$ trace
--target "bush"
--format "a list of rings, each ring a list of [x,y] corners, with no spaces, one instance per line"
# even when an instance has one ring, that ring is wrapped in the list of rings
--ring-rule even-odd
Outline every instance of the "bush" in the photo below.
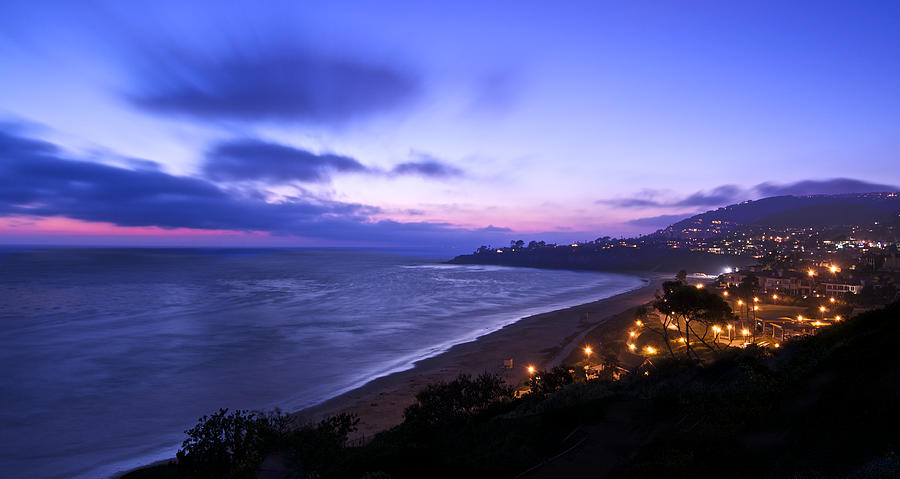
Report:
[[[451,382],[440,382],[428,385],[416,395],[416,403],[406,408],[404,412],[405,422],[411,424],[428,424],[432,425],[449,422],[458,419],[469,417],[487,408],[494,403],[510,397],[513,390],[506,385],[503,379],[498,375],[484,372],[473,380],[469,374],[461,374]]]
[[[287,418],[278,411],[268,414],[238,410],[228,413],[228,409],[220,409],[216,414],[201,417],[195,427],[184,432],[188,435],[177,454],[179,475],[186,478],[238,478],[251,477],[259,464],[276,443],[284,437],[288,423]]]

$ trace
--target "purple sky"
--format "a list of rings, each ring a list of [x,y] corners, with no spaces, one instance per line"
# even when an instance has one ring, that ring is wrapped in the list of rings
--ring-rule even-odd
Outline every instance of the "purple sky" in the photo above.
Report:
[[[772,195],[898,190],[900,141],[900,5],[895,2],[527,2],[228,2],[49,2],[13,0],[0,6],[0,243],[163,245],[380,245],[472,248],[513,238],[572,241],[649,232],[685,216],[735,202]]]

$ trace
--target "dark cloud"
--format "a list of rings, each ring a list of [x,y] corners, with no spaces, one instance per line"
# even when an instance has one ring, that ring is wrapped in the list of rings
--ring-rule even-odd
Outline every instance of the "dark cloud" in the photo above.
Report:
[[[745,199],[746,191],[734,185],[722,185],[708,192],[699,191],[694,193],[683,199],[673,202],[672,206],[680,207],[697,206],[713,206],[742,201]]]
[[[341,155],[327,154],[318,155],[298,148],[252,139],[241,139],[224,142],[216,145],[208,152],[203,172],[206,176],[216,181],[262,181],[274,184],[297,181],[304,182],[321,182],[329,180],[333,172],[369,172],[367,168],[355,159]]]
[[[646,208],[655,207],[670,208],[699,207],[714,206],[736,202],[743,201],[747,191],[735,185],[723,185],[708,191],[698,191],[683,198],[667,198],[662,191],[647,189],[643,190],[633,197],[597,200],[597,204],[608,204],[625,208]]]
[[[847,178],[836,178],[825,180],[806,180],[793,183],[781,184],[766,182],[751,188],[744,188],[734,185],[723,185],[708,191],[699,191],[684,197],[672,197],[662,191],[649,189],[643,190],[631,197],[598,200],[597,204],[607,204],[624,208],[695,208],[722,206],[752,199],[775,196],[794,195],[839,194],[881,192],[891,192],[900,190],[897,186],[873,183]]]
[[[392,110],[409,103],[419,95],[421,86],[418,75],[399,67],[343,57],[314,54],[291,46],[279,45],[252,46],[245,42],[238,48],[216,52],[186,51],[175,49],[151,51],[141,57],[147,62],[136,69],[136,88],[125,95],[135,105],[152,112],[217,121],[286,121],[334,125]]]
[[[398,175],[411,175],[432,178],[447,178],[463,176],[464,174],[463,170],[447,163],[427,154],[413,152],[412,155],[416,157],[416,161],[405,162],[397,165],[391,170],[391,174]]]
[[[840,194],[900,191],[898,186],[873,183],[847,178],[835,178],[824,180],[808,180],[786,184],[778,184],[770,182],[763,183],[755,186],[755,190],[762,196],[772,196],[793,195]]]
[[[226,141],[216,144],[207,153],[203,169],[204,176],[216,181],[225,182],[259,181],[271,184],[281,184],[297,182],[328,182],[335,173],[356,173],[393,176],[415,176],[434,179],[449,178],[465,175],[462,170],[427,154],[412,152],[415,161],[400,163],[387,172],[381,169],[369,167],[351,157],[334,154],[317,154],[298,148],[251,138]]]
[[[485,233],[456,228],[449,224],[420,222],[371,221],[371,216],[380,211],[375,207],[303,197],[288,198],[278,203],[268,202],[258,194],[226,190],[204,179],[172,175],[155,169],[132,169],[73,159],[54,144],[0,129],[0,216],[22,218],[59,216],[92,222],[106,222],[121,226],[154,226],[164,228],[188,228],[213,230],[262,231],[275,234],[371,243],[414,244],[460,242],[476,243],[485,239]]]
[[[690,216],[690,214],[672,214],[670,215],[661,215],[634,219],[626,222],[627,225],[645,228],[652,228],[657,229],[666,227]]]

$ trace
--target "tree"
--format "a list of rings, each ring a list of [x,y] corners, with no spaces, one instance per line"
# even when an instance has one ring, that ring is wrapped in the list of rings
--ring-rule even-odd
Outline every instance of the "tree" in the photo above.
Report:
[[[410,424],[425,424],[434,425],[470,417],[485,409],[493,403],[509,397],[512,393],[512,389],[506,385],[501,376],[485,372],[474,379],[468,374],[461,374],[451,382],[440,382],[428,385],[416,395],[416,403],[409,406],[404,410],[404,420]]]
[[[531,389],[531,393],[539,395],[546,395],[557,391],[565,386],[574,382],[574,376],[564,367],[558,366],[549,371],[539,371],[535,373],[530,377],[529,382]]]
[[[678,282],[683,283],[686,281],[687,274],[686,270],[682,269],[676,274],[676,278]]]
[[[657,298],[654,304],[657,309],[665,315],[662,331],[663,338],[670,353],[674,358],[674,352],[669,344],[668,332],[670,324],[676,324],[679,331],[684,339],[686,355],[689,357],[693,354],[696,359],[700,356],[692,349],[691,342],[692,336],[711,350],[718,349],[706,342],[706,337],[713,326],[731,316],[732,312],[730,306],[719,296],[706,290],[694,287],[674,281],[663,283],[663,296]]]
[[[277,412],[268,415],[244,410],[235,410],[229,414],[227,409],[220,409],[216,414],[201,417],[195,427],[184,432],[188,435],[177,454],[179,475],[188,478],[238,478],[251,477],[257,466],[271,449],[286,434],[288,421],[286,417]]]
[[[355,414],[342,413],[324,419],[315,426],[309,425],[297,429],[291,434],[286,442],[288,451],[303,473],[302,477],[318,477],[328,468],[338,463],[342,452],[346,446],[349,434],[355,431],[360,420]]]

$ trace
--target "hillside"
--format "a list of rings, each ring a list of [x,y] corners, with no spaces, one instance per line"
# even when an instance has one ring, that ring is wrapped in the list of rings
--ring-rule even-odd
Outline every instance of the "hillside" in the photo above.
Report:
[[[895,193],[857,194],[798,196],[778,196],[726,206],[687,218],[651,235],[669,238],[698,237],[711,237],[746,226],[760,226],[776,228],[798,228],[883,223],[897,223],[900,212],[900,195]]]

